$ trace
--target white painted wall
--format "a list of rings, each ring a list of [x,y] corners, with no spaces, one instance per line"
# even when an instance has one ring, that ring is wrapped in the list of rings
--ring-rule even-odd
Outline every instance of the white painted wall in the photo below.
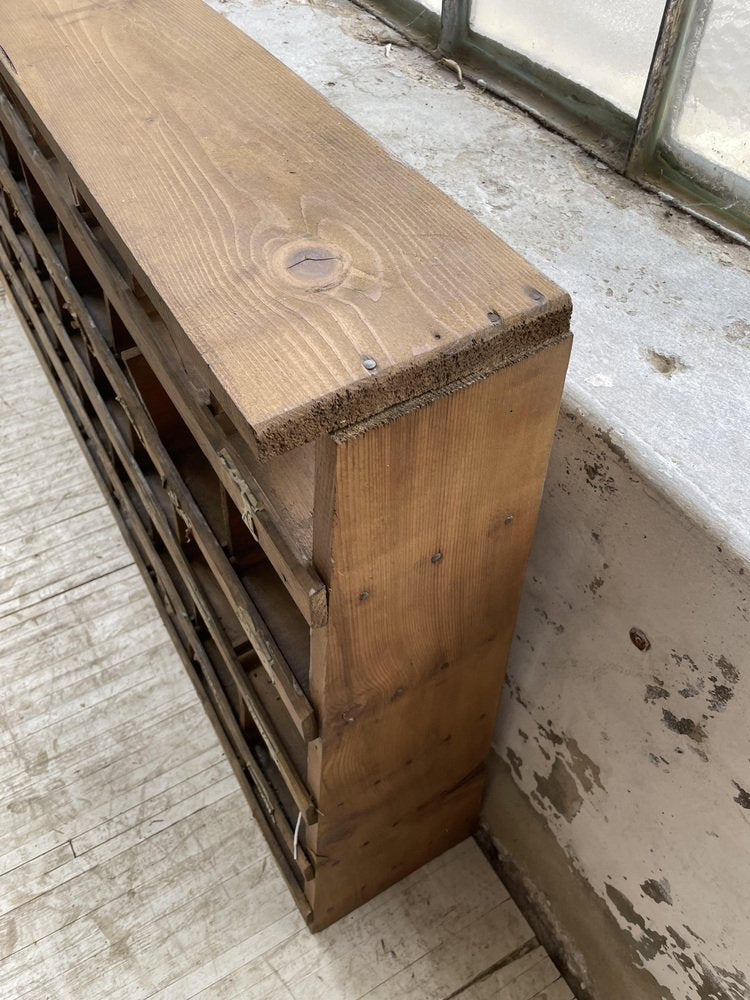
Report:
[[[750,571],[707,530],[689,519],[612,447],[608,437],[574,412],[561,416],[497,729],[496,749],[511,765],[517,782],[547,823],[579,873],[603,897],[625,933],[632,936],[646,968],[680,1000],[746,1000],[750,995],[750,635]],[[647,637],[651,647],[641,652],[629,637],[635,627]]]

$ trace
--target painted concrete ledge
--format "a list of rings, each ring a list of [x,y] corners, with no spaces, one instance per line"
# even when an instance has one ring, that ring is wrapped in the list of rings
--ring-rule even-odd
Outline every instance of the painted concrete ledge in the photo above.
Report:
[[[212,0],[212,5],[235,21],[384,143],[391,152],[416,167],[572,294],[576,343],[497,731],[498,760],[485,812],[507,873],[558,938],[560,954],[583,994],[603,1000],[747,1000],[750,996],[750,914],[746,903],[750,872],[750,669],[748,658],[750,507],[750,255],[624,180],[517,111],[469,86],[459,91],[455,77],[346,1]]]
[[[677,500],[588,421],[569,410],[561,415],[521,606],[496,735],[496,756],[483,816],[500,855],[503,880],[528,900],[527,915],[582,996],[606,1000],[746,1000],[750,995],[750,731],[750,663],[748,659],[750,576],[740,558],[698,526]]]

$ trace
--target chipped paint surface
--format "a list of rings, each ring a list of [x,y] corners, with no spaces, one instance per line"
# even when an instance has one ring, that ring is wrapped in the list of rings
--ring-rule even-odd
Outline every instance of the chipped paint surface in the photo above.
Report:
[[[750,887],[750,587],[744,565],[648,483],[638,468],[599,431],[570,411],[561,415],[536,541],[529,567],[496,740],[497,752],[512,765],[514,777],[565,851],[578,874],[602,897],[623,933],[630,937],[638,962],[678,1000],[748,1000],[750,996],[750,908],[741,886]]]

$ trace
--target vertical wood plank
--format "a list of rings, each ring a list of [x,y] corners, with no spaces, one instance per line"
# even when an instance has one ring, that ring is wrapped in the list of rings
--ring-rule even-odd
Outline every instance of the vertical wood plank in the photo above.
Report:
[[[310,751],[309,778],[321,815],[310,845],[321,859],[313,892],[319,922],[358,904],[471,829],[478,809],[483,763],[489,747],[526,564],[532,539],[570,347],[569,339],[388,423],[327,441],[319,447],[314,546],[317,568],[330,587],[327,648],[311,667],[311,694],[320,711],[321,737]],[[330,495],[328,509],[318,502]]]

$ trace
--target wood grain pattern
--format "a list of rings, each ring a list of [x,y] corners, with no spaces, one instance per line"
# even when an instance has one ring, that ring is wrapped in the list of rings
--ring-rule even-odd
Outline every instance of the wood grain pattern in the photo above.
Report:
[[[127,4],[73,0],[5,0],[1,41],[16,71],[0,60],[0,74],[70,171],[73,182],[149,297],[240,431],[264,454],[283,451],[469,374],[490,370],[524,356],[568,328],[569,298],[421,176],[389,157],[382,147],[270,55],[198,0],[133,0]],[[362,368],[365,356],[378,362],[373,373]]]
[[[481,771],[490,742],[527,559],[533,535],[570,346],[569,339],[429,405],[370,429],[320,441],[314,539],[316,566],[330,588],[326,649],[312,651],[311,694],[319,712],[320,738],[309,746],[308,780],[321,814],[312,834],[311,849],[326,860],[314,883],[316,922],[339,913],[336,890],[359,902],[381,888],[388,878],[423,863],[434,852],[432,813],[461,789],[481,788]],[[462,822],[470,827],[478,812],[478,794],[463,801]]]

